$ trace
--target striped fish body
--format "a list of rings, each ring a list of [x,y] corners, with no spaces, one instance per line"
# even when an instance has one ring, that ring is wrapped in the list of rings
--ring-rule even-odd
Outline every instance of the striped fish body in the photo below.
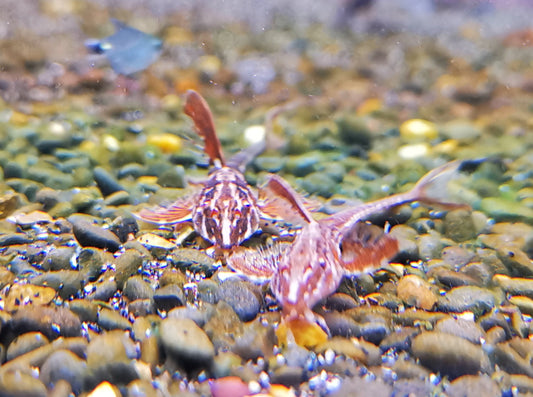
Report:
[[[238,171],[229,167],[222,167],[215,170],[205,184],[198,196],[198,202],[192,207],[192,221],[194,229],[204,238],[220,248],[229,249],[239,245],[259,229],[261,213],[255,195],[251,190],[243,175]]]

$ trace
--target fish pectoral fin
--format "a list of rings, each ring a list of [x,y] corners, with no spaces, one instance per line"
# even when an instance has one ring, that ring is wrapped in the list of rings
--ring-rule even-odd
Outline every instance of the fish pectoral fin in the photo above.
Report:
[[[270,248],[250,249],[242,247],[236,247],[226,260],[227,265],[233,270],[256,282],[264,282],[270,280],[276,270],[278,253]]]
[[[362,222],[358,222],[349,230],[344,235],[341,241],[342,262],[345,270],[348,274],[357,274],[370,269],[377,268],[382,265],[383,261],[390,259],[399,251],[399,243],[395,238],[385,233],[377,226]]]
[[[260,206],[263,213],[274,219],[283,219],[284,221],[298,225],[303,225],[314,221],[311,215],[305,204],[305,200],[297,192],[293,190],[287,182],[277,175],[271,175],[264,187],[260,188],[259,193],[261,203]]]
[[[144,221],[156,224],[165,225],[186,222],[191,220],[191,204],[187,201],[178,201],[167,207],[162,207],[155,209],[143,209],[138,213],[134,215]]]

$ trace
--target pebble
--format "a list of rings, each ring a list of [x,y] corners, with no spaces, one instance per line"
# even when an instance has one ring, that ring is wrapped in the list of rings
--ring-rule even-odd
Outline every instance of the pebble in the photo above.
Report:
[[[437,128],[435,124],[429,121],[421,119],[411,119],[402,123],[399,128],[400,136],[407,141],[415,142],[426,141],[430,141],[438,137],[438,132]]]
[[[512,343],[513,340],[500,343],[496,345],[493,354],[495,363],[503,370],[511,374],[521,374],[533,378],[533,368],[527,355],[523,355],[513,348]],[[531,350],[529,352],[530,355]]]
[[[176,307],[184,305],[186,301],[185,296],[182,290],[178,285],[174,284],[169,284],[154,291],[153,296],[153,301],[156,308],[161,311],[166,312]]]
[[[135,343],[131,340],[126,332],[119,330],[113,330],[102,334],[94,336],[87,347],[86,358],[87,367],[86,378],[86,385],[90,390],[103,381],[107,381],[117,385],[125,385],[134,380],[139,378],[134,359],[138,358],[138,351]]]
[[[63,307],[30,306],[26,306],[18,309],[10,321],[10,325],[14,332],[21,334],[21,333],[35,331],[40,332],[49,339],[54,339],[60,336],[68,337],[79,336],[81,333],[81,321],[75,314],[68,309]]]
[[[421,332],[418,328],[410,327],[404,327],[391,333],[384,338],[379,345],[380,349],[385,352],[392,348],[398,351],[409,351],[411,347],[411,342],[413,338]]]
[[[98,314],[97,324],[102,328],[108,330],[120,329],[121,330],[131,330],[132,326],[128,319],[124,317],[117,311],[111,309],[105,308],[101,308]]]
[[[338,130],[339,135],[344,143],[358,145],[368,149],[371,143],[371,134],[366,121],[365,118],[357,116],[346,116],[344,117],[340,117],[335,120]]]
[[[218,298],[228,303],[239,317],[241,321],[245,322],[253,320],[260,311],[262,303],[256,294],[252,290],[254,287],[247,282],[236,279],[229,279],[229,280],[222,282],[218,291]]]
[[[151,299],[154,294],[154,291],[151,286],[149,282],[145,281],[141,275],[135,275],[127,279],[124,286],[123,292],[126,297],[131,301],[142,299]]]
[[[446,396],[452,397],[475,396],[475,395],[491,397],[500,397],[502,393],[496,382],[484,373],[483,375],[468,375],[462,376],[452,381],[446,389]]]
[[[307,193],[312,194],[316,194],[322,197],[326,198],[330,198],[335,192],[337,184],[330,176],[324,173],[320,172],[313,172],[303,178],[300,183],[302,189],[304,189]]]
[[[204,331],[195,324],[194,321],[188,319],[166,318],[160,323],[160,340],[165,352],[188,370],[200,366],[208,366],[212,364],[215,354],[215,349],[209,338]]]
[[[496,274],[492,280],[498,285],[507,293],[513,295],[523,295],[533,299],[533,279],[515,277],[513,278],[500,274]]]
[[[28,374],[18,371],[5,373],[0,377],[0,397],[47,397],[47,391],[45,385],[39,380]]]
[[[170,168],[159,175],[157,181],[158,184],[163,187],[174,188],[185,188],[187,184],[186,179],[184,166],[179,165]]]
[[[43,364],[40,370],[39,378],[43,383],[49,387],[53,387],[58,381],[63,380],[67,381],[70,386],[72,391],[77,395],[83,390],[84,378],[87,365],[84,360],[79,357],[75,354],[68,350],[57,350],[50,355]]]
[[[120,247],[121,243],[119,239],[115,234],[108,230],[92,224],[86,221],[79,220],[73,223],[73,232],[76,239],[82,247],[93,247],[105,249],[115,253]]]
[[[533,209],[527,207],[515,201],[497,197],[486,197],[481,200],[479,209],[498,222],[513,221],[520,221],[533,222]]]
[[[453,379],[466,374],[476,374],[479,372],[489,373],[491,368],[489,358],[480,346],[475,345],[460,337],[439,332],[424,332],[414,338],[412,342],[412,352],[415,357],[419,359],[422,364],[431,370],[448,376]]]
[[[53,288],[29,284],[14,284],[9,290],[4,302],[4,310],[11,312],[23,307],[46,305],[50,303],[54,298],[56,294],[55,290]]]
[[[476,238],[476,228],[470,211],[459,209],[460,210],[449,211],[444,218],[444,227],[446,236],[456,242],[462,242]]]
[[[177,136],[173,134],[169,133],[160,133],[156,134],[152,134],[147,137],[147,144],[152,145],[157,147],[164,153],[175,153],[179,152],[182,146],[181,139]]]
[[[460,337],[474,344],[481,344],[485,340],[486,336],[485,331],[476,323],[472,321],[460,318],[454,318],[450,317],[438,321],[434,329],[436,332],[446,333]]]
[[[486,289],[474,286],[463,286],[454,288],[448,292],[438,300],[438,309],[447,312],[461,313],[469,310],[478,316],[490,310],[495,306],[496,302],[495,295]]]
[[[397,295],[407,306],[412,306],[426,310],[431,310],[437,301],[437,296],[433,291],[429,283],[416,275],[407,275],[400,279],[397,286]]]
[[[6,360],[9,361],[28,352],[45,345],[49,343],[48,339],[40,332],[28,332],[22,334],[17,337],[7,346],[6,355]]]
[[[75,256],[75,248],[67,247],[59,247],[50,251],[46,256],[43,262],[43,268],[46,270],[72,270],[72,261]]]

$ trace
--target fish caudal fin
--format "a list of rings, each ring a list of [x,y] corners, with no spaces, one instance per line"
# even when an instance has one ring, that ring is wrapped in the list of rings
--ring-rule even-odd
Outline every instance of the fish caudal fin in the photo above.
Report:
[[[211,165],[224,166],[225,164],[220,142],[216,133],[212,114],[208,104],[200,94],[193,90],[188,90],[186,95],[184,111],[193,121],[198,134],[204,139],[204,151],[209,156]]]
[[[393,257],[399,251],[399,244],[397,240],[391,236],[386,234],[377,226],[362,222],[358,222],[342,236],[341,247],[343,266],[345,270],[348,274],[357,274],[372,269],[378,268],[385,261]]]

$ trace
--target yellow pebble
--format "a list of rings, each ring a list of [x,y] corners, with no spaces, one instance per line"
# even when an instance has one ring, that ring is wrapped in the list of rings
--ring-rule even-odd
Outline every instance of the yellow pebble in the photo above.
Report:
[[[360,104],[357,109],[357,114],[360,115],[366,115],[372,113],[381,109],[383,104],[381,100],[377,98],[369,98]]]
[[[440,143],[433,148],[434,152],[442,154],[452,154],[457,150],[458,146],[458,141],[454,139],[450,139]]]
[[[30,118],[29,116],[23,113],[15,111],[14,110],[11,116],[10,121],[13,125],[21,126],[25,125],[29,122]]]
[[[106,381],[100,383],[93,391],[88,394],[88,397],[116,397],[120,396],[120,392],[117,388]]]
[[[198,58],[197,64],[198,70],[202,71],[208,75],[212,75],[217,73],[220,69],[222,65],[221,61],[218,57],[211,55],[205,55]]]
[[[181,140],[178,136],[168,133],[157,134],[148,136],[147,140],[147,144],[157,146],[162,152],[167,153],[174,153],[180,150],[182,145]]]
[[[410,119],[401,124],[400,129],[399,127],[401,137],[409,141],[425,141],[432,140],[438,137],[438,132],[435,124],[429,121],[421,119]]]

